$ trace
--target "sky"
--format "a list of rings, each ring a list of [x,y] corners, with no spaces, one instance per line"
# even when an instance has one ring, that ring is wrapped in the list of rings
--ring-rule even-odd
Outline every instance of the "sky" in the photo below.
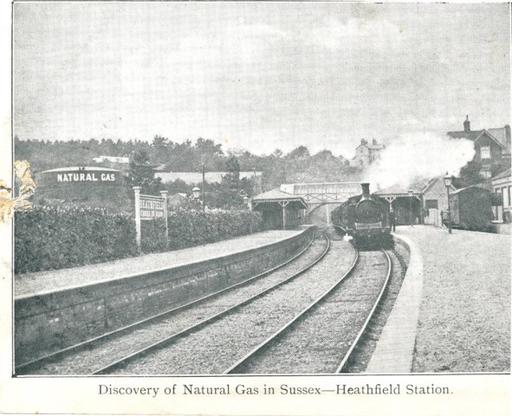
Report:
[[[13,61],[14,134],[23,139],[80,139],[99,138],[151,140],[157,134],[176,141],[201,137],[221,142],[224,149],[246,149],[258,154],[270,153],[277,148],[287,151],[304,144],[314,152],[326,149],[350,157],[362,137],[386,142],[420,133],[459,130],[467,113],[474,129],[505,126],[510,118],[510,16],[507,4],[397,4],[297,3],[161,3],[157,2],[55,3],[19,3],[14,4]]]

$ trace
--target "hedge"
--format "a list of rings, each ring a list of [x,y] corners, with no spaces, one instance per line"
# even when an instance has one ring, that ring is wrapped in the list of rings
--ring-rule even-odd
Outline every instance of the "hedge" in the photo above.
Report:
[[[28,212],[15,212],[15,273],[22,273],[64,268],[113,260],[137,255],[134,219],[127,214],[111,213],[103,209],[74,207],[55,207],[37,206]],[[167,246],[165,235],[165,224],[163,220],[142,222],[142,251],[146,253],[183,248],[217,241],[262,230],[262,220],[260,214],[247,211],[215,211],[205,212],[180,210],[169,214],[169,245]]]

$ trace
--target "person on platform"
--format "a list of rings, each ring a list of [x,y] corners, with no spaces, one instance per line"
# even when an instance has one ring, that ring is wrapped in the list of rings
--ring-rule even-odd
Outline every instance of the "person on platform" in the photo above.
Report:
[[[390,221],[391,231],[394,232],[396,231],[396,220],[394,211],[392,207],[390,209],[389,217]]]

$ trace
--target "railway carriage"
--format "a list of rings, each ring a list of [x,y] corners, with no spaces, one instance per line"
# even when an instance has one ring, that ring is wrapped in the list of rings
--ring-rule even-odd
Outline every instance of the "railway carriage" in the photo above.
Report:
[[[491,191],[475,185],[459,189],[450,194],[450,213],[452,225],[455,228],[477,231],[493,231],[494,229],[492,222],[493,218],[492,206],[495,202]],[[443,223],[448,226],[448,213],[443,211]]]

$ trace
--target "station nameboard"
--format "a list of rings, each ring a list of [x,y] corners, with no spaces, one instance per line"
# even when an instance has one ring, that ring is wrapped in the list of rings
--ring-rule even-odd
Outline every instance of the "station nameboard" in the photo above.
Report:
[[[139,251],[141,251],[141,240],[142,242],[141,234],[142,232],[141,221],[148,220],[163,219],[165,224],[165,237],[168,246],[169,243],[168,218],[167,203],[168,205],[168,191],[164,190],[160,191],[160,196],[152,195],[145,195],[140,193],[141,187],[139,186],[134,186],[135,217],[136,235],[136,240]]]
[[[163,218],[165,215],[165,200],[162,198],[149,195],[140,194],[140,220],[150,220],[158,218]]]
[[[331,183],[306,183],[284,184],[280,185],[280,190],[287,193],[300,196],[305,199],[307,203],[339,203],[344,201],[353,196],[361,194],[361,182],[333,182]]]

